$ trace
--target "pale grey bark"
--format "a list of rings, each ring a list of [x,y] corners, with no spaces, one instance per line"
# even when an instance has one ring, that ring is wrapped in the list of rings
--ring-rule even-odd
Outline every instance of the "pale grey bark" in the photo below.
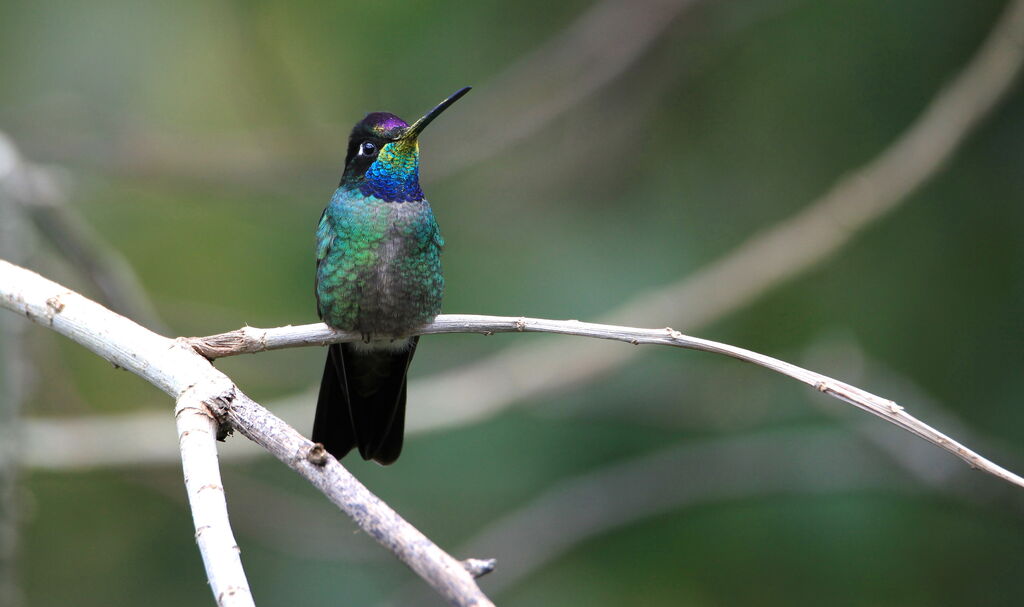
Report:
[[[758,365],[804,383],[821,392],[850,404],[887,421],[955,455],[971,466],[1024,488],[1024,478],[995,464],[953,439],[912,416],[896,403],[835,379],[772,357],[730,345],[685,335],[672,329],[647,329],[581,322],[576,320],[560,320],[472,315],[441,315],[432,323],[419,330],[417,334],[462,333],[480,333],[486,335],[509,332],[533,332],[562,334],[625,342],[635,346],[643,344],[670,346],[719,354]],[[267,329],[247,327],[224,334],[184,340],[205,356],[211,359],[238,354],[312,345],[323,345],[359,339],[359,334],[336,332],[322,323]]]
[[[203,393],[188,389],[178,400],[175,410],[184,479],[195,528],[195,534],[211,589],[219,607],[254,607],[254,602],[241,561],[240,552],[229,523],[225,492],[221,479],[217,458],[216,441],[219,425],[201,398]]]
[[[359,483],[338,461],[247,396],[184,341],[162,337],[80,295],[33,272],[0,260],[0,305],[72,339],[118,367],[142,377],[177,400],[180,407],[193,409],[192,415],[205,408],[218,423],[234,429],[260,445],[312,483],[368,533],[422,577],[453,606],[492,606],[463,564],[448,555]],[[242,567],[216,567],[217,563],[231,563],[230,559],[218,560],[205,550],[216,538],[199,538],[215,597],[222,604],[241,604],[248,583],[237,577]],[[236,550],[224,510],[220,520],[218,556]],[[196,498],[205,503],[220,492],[215,489]],[[216,517],[219,507],[204,511],[203,516]],[[189,438],[190,428],[186,426],[181,432]],[[202,484],[194,490],[205,491]],[[196,443],[208,445],[208,439]]]

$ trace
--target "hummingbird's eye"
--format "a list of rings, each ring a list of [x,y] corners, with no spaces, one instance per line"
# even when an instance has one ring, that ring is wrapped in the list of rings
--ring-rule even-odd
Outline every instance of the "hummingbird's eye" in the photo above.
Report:
[[[360,149],[360,154],[364,156],[370,156],[376,153],[377,149],[376,145],[371,142],[367,141],[361,144]]]

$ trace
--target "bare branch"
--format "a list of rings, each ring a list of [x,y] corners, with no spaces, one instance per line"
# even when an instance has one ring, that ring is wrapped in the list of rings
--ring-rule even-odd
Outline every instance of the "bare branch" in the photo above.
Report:
[[[187,398],[187,403],[202,403],[219,422],[225,423],[268,450],[287,465],[301,474],[351,517],[362,529],[391,551],[437,590],[451,605],[484,607],[492,604],[482,593],[465,567],[443,551],[370,492],[330,455],[242,393],[227,377],[182,343],[162,337],[80,295],[25,269],[0,260],[0,307],[8,308],[81,344],[115,365],[138,375],[178,400]],[[221,562],[216,556],[206,555],[204,561],[208,567]],[[226,592],[233,586],[211,581],[212,586]],[[228,580],[235,579],[230,575],[217,571]],[[200,549],[205,549],[207,543],[200,541]]]
[[[881,432],[875,424],[853,423],[837,409],[825,406],[816,398],[815,405],[834,419],[841,420],[854,430],[866,443],[874,447],[907,473],[922,483],[971,502],[989,503],[995,500],[1014,500],[1021,505],[1024,497],[1005,485],[979,482],[977,477],[948,458],[936,457],[936,452],[926,445],[917,442],[907,443],[898,432]],[[930,396],[910,379],[872,359],[854,342],[822,342],[810,348],[807,358],[819,364],[842,365],[858,383],[869,381],[899,395],[905,400],[914,402],[916,409],[938,424],[970,443],[993,453],[1017,466],[1021,465],[1020,453],[974,430],[947,407]]]
[[[561,321],[544,319],[467,315],[441,315],[432,323],[419,330],[417,334],[460,333],[482,333],[533,332],[562,334],[625,342],[635,345],[646,344],[670,346],[719,354],[755,364],[805,383],[824,393],[844,401],[885,420],[950,452],[969,464],[1014,484],[1024,487],[1024,479],[982,457],[961,444],[910,415],[900,405],[840,381],[765,355],[730,345],[685,335],[672,329],[646,329],[589,323],[572,320]],[[324,345],[360,339],[358,334],[337,332],[321,323],[270,329],[245,328],[225,334],[183,340],[208,358],[311,345]]]
[[[237,392],[232,400],[216,410],[215,414],[223,414],[229,423],[245,436],[265,448],[308,480],[348,515],[368,534],[391,551],[425,580],[454,606],[484,606],[492,604],[481,592],[464,566],[443,551],[375,496],[319,445],[311,442],[241,392]]]

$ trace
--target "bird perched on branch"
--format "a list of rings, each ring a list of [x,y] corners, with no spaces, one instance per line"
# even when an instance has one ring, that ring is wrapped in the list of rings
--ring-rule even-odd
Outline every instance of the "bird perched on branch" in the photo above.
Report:
[[[430,207],[419,186],[419,135],[430,122],[471,89],[465,86],[411,125],[391,113],[377,112],[366,115],[351,131],[343,175],[338,188],[321,216],[316,234],[316,294],[319,318],[334,329],[361,333],[362,342],[330,345],[318,398],[312,440],[323,444],[327,451],[340,459],[356,446],[363,459],[390,465],[398,458],[403,444],[407,371],[419,338],[409,333],[430,321],[440,312],[444,285],[440,257],[444,243]]]

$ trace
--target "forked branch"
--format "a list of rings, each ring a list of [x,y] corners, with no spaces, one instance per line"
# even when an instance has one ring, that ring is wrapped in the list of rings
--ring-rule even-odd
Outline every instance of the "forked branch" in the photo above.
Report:
[[[209,431],[212,420],[207,420],[205,429],[197,422],[206,410],[217,423],[228,425],[266,449],[317,487],[362,529],[408,565],[452,605],[468,607],[485,607],[493,605],[474,582],[474,575],[484,572],[480,566],[466,565],[447,554],[374,495],[329,454],[241,392],[230,379],[182,342],[162,337],[72,291],[19,266],[0,260],[0,305],[72,339],[118,367],[138,375],[174,398],[179,403],[178,420],[182,439],[210,446],[212,441],[198,432]],[[252,604],[239,560],[229,554],[236,549],[219,495],[219,475],[208,475],[209,482],[199,482],[189,501],[213,506],[195,513],[199,543],[218,604],[228,605]],[[183,462],[191,490],[195,484],[193,460]],[[215,532],[204,531],[212,523]],[[186,448],[185,453],[203,454]],[[206,466],[215,465],[208,456]]]

